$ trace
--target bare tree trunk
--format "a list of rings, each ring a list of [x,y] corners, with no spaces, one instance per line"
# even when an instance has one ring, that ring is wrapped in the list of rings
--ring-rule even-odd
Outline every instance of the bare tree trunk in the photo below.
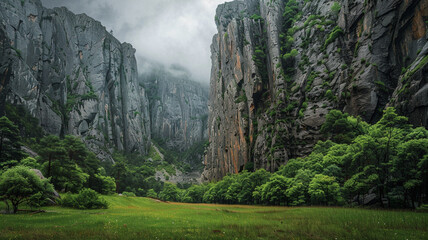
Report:
[[[16,214],[18,210],[18,204],[13,204],[13,213]]]

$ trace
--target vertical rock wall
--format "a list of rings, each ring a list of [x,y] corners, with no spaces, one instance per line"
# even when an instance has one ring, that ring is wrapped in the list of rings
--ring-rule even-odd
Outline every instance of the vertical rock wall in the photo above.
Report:
[[[208,130],[210,145],[205,156],[205,171],[203,176],[206,180],[219,179],[228,173],[239,173],[249,161],[256,168],[263,168],[274,171],[291,158],[308,155],[321,136],[319,131],[326,114],[332,109],[340,109],[370,122],[378,121],[385,106],[396,106],[400,113],[410,116],[410,121],[416,125],[428,127],[428,87],[426,79],[428,47],[427,38],[428,2],[424,0],[399,1],[371,0],[352,0],[332,1],[326,0],[304,1],[237,0],[218,6],[216,18],[218,33],[214,36],[211,48],[212,54],[211,93],[210,91]],[[286,13],[293,11],[294,6],[297,10],[292,15]],[[289,27],[290,15],[294,19]]]
[[[184,72],[177,71],[174,73],[163,68],[156,68],[142,76],[142,81],[148,92],[150,101],[150,109],[152,138],[165,142],[168,148],[180,151],[185,151],[195,144],[199,144],[207,138],[207,130],[208,110],[207,106],[208,98],[208,88],[202,84],[192,81],[190,76]]]
[[[144,89],[139,85],[136,60],[134,56],[135,51],[130,44],[121,43],[98,22],[84,14],[76,15],[64,8],[44,9],[39,0],[2,0],[0,4],[0,31],[2,42],[0,51],[12,54],[14,58],[8,58],[9,62],[2,61],[1,70],[2,78],[0,94],[5,101],[13,104],[24,105],[33,115],[39,119],[43,128],[50,134],[62,135],[71,134],[81,136],[87,145],[102,158],[108,158],[108,152],[115,148],[129,152],[145,153],[150,143],[150,130],[149,103]]]

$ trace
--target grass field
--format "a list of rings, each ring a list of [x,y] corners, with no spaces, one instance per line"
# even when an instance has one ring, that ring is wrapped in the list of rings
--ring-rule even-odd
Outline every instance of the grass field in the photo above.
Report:
[[[302,207],[298,208],[247,206],[195,204],[167,203],[145,198],[130,198],[115,196],[104,197],[111,204],[108,210],[93,210],[85,211],[53,207],[43,208],[48,212],[31,215],[27,213],[23,213],[16,215],[0,215],[0,239],[150,239],[402,239],[428,239],[428,214],[403,211],[393,211],[335,208]]]

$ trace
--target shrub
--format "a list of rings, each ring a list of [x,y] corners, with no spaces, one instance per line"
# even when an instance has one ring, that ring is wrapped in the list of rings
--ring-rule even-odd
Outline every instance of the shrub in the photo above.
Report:
[[[303,118],[304,116],[304,109],[300,109],[299,114],[299,118]]]
[[[61,204],[63,207],[67,207],[79,209],[107,209],[108,207],[108,203],[102,198],[100,196],[97,192],[91,189],[84,189],[80,191],[78,195],[67,195],[61,199]]]
[[[122,195],[126,197],[136,197],[135,193],[131,192],[122,192]]]
[[[335,97],[332,91],[332,89],[331,91],[330,89],[326,91],[325,96],[327,98],[332,101],[335,100]]]
[[[179,199],[179,195],[180,189],[175,185],[171,183],[165,182],[163,190],[159,193],[159,197],[161,200],[168,201],[178,201]]]
[[[307,109],[308,105],[309,104],[305,101],[302,105],[302,109]]]
[[[336,15],[338,14],[341,8],[341,7],[340,3],[336,2],[335,1],[331,7],[331,11]]]
[[[428,204],[424,204],[426,205],[421,205],[417,210],[417,212],[421,212],[428,213]]]
[[[147,192],[146,197],[153,198],[157,198],[158,197],[156,192],[152,189],[149,189]]]
[[[115,180],[113,177],[107,176],[102,175],[104,174],[98,173],[100,174],[95,174],[94,179],[95,184],[92,187],[93,189],[102,194],[109,195],[115,193],[116,189],[116,185]]]
[[[294,110],[296,104],[293,102],[292,102],[286,107],[285,112],[292,112],[290,111]]]
[[[244,94],[240,96],[235,100],[235,104],[236,103],[246,102],[247,100],[247,98],[245,94]]]
[[[325,50],[327,46],[335,41],[340,35],[344,34],[343,30],[338,26],[336,26],[332,31],[326,40],[322,49],[323,50]]]
[[[262,19],[262,17],[256,14],[254,14],[249,18],[252,19],[256,21]]]
[[[26,157],[28,158],[23,159],[20,161],[20,165],[25,166],[32,169],[40,169],[41,166],[40,165],[37,161],[37,160],[31,157]]]
[[[286,61],[286,62],[295,57],[298,55],[298,51],[296,49],[292,49],[290,52],[283,55],[283,60]]]

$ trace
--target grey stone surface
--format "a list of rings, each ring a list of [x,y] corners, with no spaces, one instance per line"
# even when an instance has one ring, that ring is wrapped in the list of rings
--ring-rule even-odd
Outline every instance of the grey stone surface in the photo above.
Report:
[[[0,1],[0,32],[2,40],[1,51],[12,57],[5,57],[2,53],[1,72],[8,79],[0,93],[4,101],[25,106],[41,122],[41,126],[50,134],[61,135],[73,134],[81,137],[91,150],[97,153],[98,157],[110,159],[109,155],[113,148],[130,152],[146,153],[150,143],[150,127],[149,104],[145,90],[139,85],[136,60],[134,56],[135,51],[130,44],[120,42],[113,36],[97,21],[83,14],[76,15],[64,8],[47,9],[42,6],[39,0],[22,1],[12,0]]]
[[[319,130],[329,109],[339,109],[374,123],[380,118],[385,107],[394,106],[415,125],[428,127],[427,76],[426,56],[428,55],[427,30],[428,4],[424,0],[401,1],[376,1],[348,0],[338,1],[342,7],[337,15],[331,11],[332,0],[308,1],[298,0],[303,15],[294,23],[293,47],[298,52],[294,65],[288,66],[282,60],[281,41],[284,5],[283,1],[252,0],[248,1],[233,1],[220,5],[217,9],[216,21],[218,32],[214,37],[211,48],[212,56],[212,70],[210,85],[208,132],[210,144],[204,159],[205,165],[203,180],[220,179],[228,173],[237,173],[242,170],[247,162],[253,162],[256,167],[274,171],[287,162],[289,158],[301,157],[310,153],[314,145],[321,137]],[[264,44],[266,57],[262,65],[258,67],[253,57]],[[341,26],[343,33],[326,45],[326,41],[336,26]],[[285,68],[294,68],[295,72],[287,82],[281,72]],[[251,19],[254,14],[259,15],[263,20]],[[267,72],[267,78],[263,79],[263,72]]]
[[[156,67],[149,72],[141,76],[140,80],[147,89],[150,102],[151,132],[153,139],[160,140],[166,143],[168,148],[180,151],[184,151],[194,145],[207,139],[207,130],[208,110],[207,106],[208,98],[208,86],[192,81],[190,76],[184,71],[178,71],[172,72],[161,67]]]

